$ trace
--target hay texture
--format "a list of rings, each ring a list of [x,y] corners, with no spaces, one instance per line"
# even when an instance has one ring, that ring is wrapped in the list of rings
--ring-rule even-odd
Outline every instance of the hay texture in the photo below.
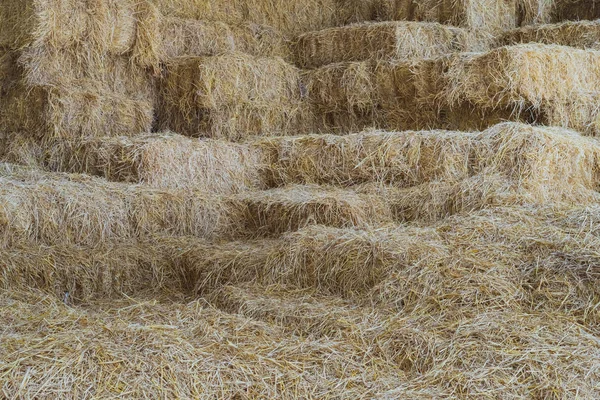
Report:
[[[458,1],[450,0],[377,0],[374,6],[376,16],[381,20],[407,20],[435,22],[471,29],[479,30],[489,34],[496,34],[508,29],[516,27],[517,19],[517,2],[513,1],[478,0],[474,1],[462,0]]]
[[[0,176],[2,183],[2,243],[8,245],[26,240],[50,244],[59,243],[93,245],[112,239],[127,239],[159,233],[205,237],[215,237],[223,226],[228,226],[220,219],[223,207],[208,194],[179,190],[160,190],[142,186],[113,183],[83,175],[72,175],[40,172],[26,168],[3,164]]]
[[[464,53],[439,58],[404,62],[353,62],[336,64],[316,69],[305,74],[311,104],[320,116],[319,129],[359,129],[370,126],[399,130],[440,128],[444,129],[481,130],[504,120],[521,121],[574,129],[592,135],[597,133],[598,111],[596,106],[599,53],[591,50],[583,50],[562,46],[534,44],[523,44],[499,48],[485,53]]]
[[[287,132],[297,121],[302,110],[301,105],[303,91],[298,70],[279,58],[254,57],[240,53],[200,58],[187,58],[169,67],[160,88],[161,96],[158,120],[161,128],[192,136],[222,137],[235,140],[251,134],[274,134]]]
[[[293,46],[295,54],[296,63],[304,68],[315,68],[329,64],[347,61],[360,61],[370,59],[396,59],[403,60],[415,57],[419,58],[440,56],[445,54],[469,50],[469,42],[467,33],[462,29],[445,26],[435,23],[399,22],[381,22],[358,24],[308,33],[298,37]]]
[[[514,123],[503,123],[480,133],[467,133],[443,131],[403,132],[373,132],[343,136],[320,135],[286,138],[262,139],[255,144],[263,149],[270,160],[268,169],[273,186],[295,183],[328,184],[351,186],[376,182],[412,190],[382,194],[392,202],[412,201],[415,208],[426,207],[424,203],[420,204],[417,199],[435,201],[431,196],[437,189],[441,199],[447,207],[458,204],[461,194],[473,194],[472,202],[481,202],[474,206],[464,205],[456,208],[479,208],[487,204],[521,204],[528,202],[543,204],[548,201],[561,202],[588,202],[597,200],[598,159],[600,148],[595,140],[583,137],[575,132],[554,128],[540,128]]]
[[[371,20],[373,15],[373,0],[278,0],[267,2],[256,0],[221,0],[217,1],[197,0],[151,0],[164,15],[190,19],[220,21],[230,24],[245,22],[272,27],[289,37],[316,30]]]
[[[60,140],[52,143],[52,148],[40,157],[43,166],[52,170],[96,175],[112,181],[144,184],[152,187],[181,189],[185,188],[198,190],[208,194],[223,195],[236,193],[245,190],[263,187],[261,175],[262,161],[260,152],[245,145],[231,143],[223,141],[194,139],[171,133],[163,133],[134,136],[135,137],[96,138],[77,140]],[[18,141],[13,145],[9,145],[17,154],[8,159],[15,163],[28,158],[19,155],[18,149],[23,145]]]
[[[241,23],[234,25],[229,25],[222,22],[166,17],[161,20],[160,33],[162,40],[160,51],[160,58],[163,63],[179,57],[208,56],[234,52],[242,52],[257,56],[272,56],[289,57],[287,43],[283,35],[272,28],[251,23]]]
[[[596,50],[600,49],[600,22],[596,21],[570,21],[556,24],[529,26],[506,32],[499,38],[498,45],[510,45],[524,43],[536,43],[551,44]]]

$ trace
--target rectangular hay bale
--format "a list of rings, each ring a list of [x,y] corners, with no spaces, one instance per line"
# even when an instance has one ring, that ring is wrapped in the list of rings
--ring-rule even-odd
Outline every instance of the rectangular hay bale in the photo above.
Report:
[[[269,134],[284,133],[294,125],[303,112],[302,102],[303,90],[298,69],[279,58],[255,57],[240,53],[232,53],[219,56],[187,58],[169,66],[165,77],[160,83],[160,100],[158,122],[159,128],[193,136],[225,137],[235,140],[251,134]]]
[[[403,22],[385,22],[356,24],[338,28],[334,28],[303,34],[296,39],[293,45],[296,63],[304,68],[315,68],[334,63],[350,61],[361,61],[371,59],[397,59],[401,60],[415,57],[419,58],[439,56],[459,51],[466,51],[470,48],[469,35],[463,29],[440,25],[436,23]]]

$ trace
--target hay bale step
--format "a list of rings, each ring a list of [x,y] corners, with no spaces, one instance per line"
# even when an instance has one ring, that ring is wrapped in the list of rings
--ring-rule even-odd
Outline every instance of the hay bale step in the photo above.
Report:
[[[279,58],[254,57],[240,53],[210,57],[200,57],[183,59],[167,68],[166,76],[160,83],[160,104],[158,112],[158,127],[191,136],[225,137],[231,139],[238,139],[251,134],[273,134],[285,132],[293,128],[301,111],[303,92],[299,72],[296,68]]]
[[[114,182],[139,183],[152,187],[168,189],[187,189],[196,190],[213,195],[228,195],[247,190],[263,188],[265,184],[261,174],[263,163],[260,151],[247,145],[208,139],[195,139],[168,132],[119,137],[107,137],[65,140],[55,140],[40,144],[23,135],[15,135],[7,139],[3,159],[7,162],[34,166],[52,171],[94,175]]]
[[[200,237],[215,238],[229,225],[222,219],[223,205],[209,194],[201,191],[155,189],[144,186],[110,182],[88,176],[43,172],[7,164],[0,164],[0,173],[2,205],[0,209],[0,245],[7,246],[26,240],[49,244],[62,243],[93,246],[106,241],[122,239],[126,240],[155,234],[190,235]]]
[[[295,231],[310,225],[322,225],[342,228],[347,227],[365,228],[387,223],[393,218],[385,198],[375,193],[358,193],[351,189],[344,189],[332,187],[324,187],[316,185],[293,185],[291,186],[262,191],[246,192],[232,197],[227,204],[232,213],[230,220],[236,221],[236,227],[239,231],[235,236],[248,237],[261,237],[278,236],[286,232]]]
[[[435,23],[409,22],[383,22],[358,24],[312,32],[301,35],[295,39],[292,45],[296,64],[303,68],[316,68],[329,64],[350,61],[361,61],[371,59],[392,59],[403,60],[413,58],[434,57],[460,51],[468,51],[472,46],[469,36],[465,30]]]
[[[600,52],[553,45],[522,44],[500,48],[484,53],[464,53],[438,58],[407,62],[364,61],[335,64],[314,70],[305,74],[311,105],[321,118],[321,130],[336,129],[336,121],[343,121],[353,129],[375,126],[380,128],[401,130],[438,128],[443,129],[480,130],[504,120],[520,121],[575,129],[587,134],[600,133],[597,103],[600,93],[596,89],[600,73]]]
[[[311,135],[294,137],[258,138],[251,143],[265,153],[272,187],[296,183],[350,186],[371,182],[387,183],[400,187],[409,187],[437,180],[452,182],[484,173],[504,175],[515,181],[537,183],[543,186],[542,182],[561,184],[567,179],[572,186],[580,186],[592,189],[598,185],[597,156],[600,148],[596,139],[584,137],[575,132],[556,128],[546,128],[514,123],[502,123],[482,132],[422,131],[393,132],[371,131],[343,136],[329,135]]]
[[[534,43],[551,44],[574,47],[583,49],[600,50],[600,21],[569,21],[556,24],[538,25],[528,26],[506,32],[499,37],[498,42],[498,46],[512,45],[526,43]]]

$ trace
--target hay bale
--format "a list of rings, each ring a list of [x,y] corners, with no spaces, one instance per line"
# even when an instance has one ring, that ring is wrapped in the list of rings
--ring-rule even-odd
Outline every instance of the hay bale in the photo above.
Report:
[[[100,136],[138,133],[150,130],[153,121],[154,101],[153,97],[154,87],[152,82],[142,70],[130,65],[124,58],[110,57],[78,57],[72,48],[64,53],[45,47],[31,47],[22,52],[5,51],[0,53],[0,84],[4,99],[0,106],[0,129],[9,132],[27,132],[36,137],[65,137]]]
[[[516,27],[517,21],[517,2],[509,0],[498,1],[494,0],[480,0],[472,1],[462,0],[458,1],[452,0],[377,0],[374,6],[375,14],[379,20],[405,20],[437,22],[465,28],[483,31],[489,34],[496,34],[508,29]]]
[[[111,181],[134,183],[142,183],[151,187],[180,189],[187,188],[217,195],[224,195],[264,187],[261,176],[262,165],[261,154],[245,145],[213,140],[198,140],[171,133],[141,135],[132,137],[108,137],[71,140],[58,140],[51,143],[51,147],[39,159],[46,168],[57,171],[97,175]],[[10,160],[17,162],[24,159],[14,155]],[[19,146],[11,143],[11,147],[18,151]]]
[[[168,68],[165,79],[161,83],[161,101],[158,120],[160,127],[193,136],[214,136],[235,139],[251,134],[260,134],[284,132],[293,124],[301,110],[302,87],[300,82],[298,70],[279,58],[261,58],[238,53],[213,57],[195,58],[185,59]]]
[[[323,225],[337,227],[355,227],[364,228],[391,220],[391,214],[384,198],[378,195],[358,194],[352,190],[312,185],[301,186],[297,185],[258,192],[246,192],[232,197],[229,201],[229,208],[234,214],[229,218],[233,221],[239,221],[237,227],[240,231],[236,234],[243,237],[276,236],[286,232],[295,231],[310,225]]]
[[[378,128],[403,130],[436,128],[443,129],[480,130],[504,120],[535,123],[575,129],[588,134],[596,134],[599,119],[595,99],[599,96],[594,89],[597,85],[599,53],[591,50],[581,50],[563,46],[522,44],[504,47],[483,53],[464,53],[432,59],[417,60],[409,62],[355,62],[336,64],[311,71],[307,76],[309,91],[308,96],[315,109],[323,113],[333,112],[342,113],[352,120],[358,115],[365,117],[367,123]]]
[[[547,22],[559,22],[567,20],[594,20],[600,18],[600,4],[594,0],[555,0],[551,3],[553,7],[551,15],[552,20]]]
[[[541,202],[550,199],[545,196],[567,196],[580,188],[593,191],[597,181],[599,148],[595,140],[583,137],[574,132],[552,128],[542,128],[514,123],[503,123],[480,133],[470,133],[443,131],[399,132],[369,132],[344,136],[318,135],[257,139],[253,144],[264,151],[269,161],[269,174],[274,186],[296,183],[336,184],[348,186],[372,182],[388,183],[401,187],[416,186],[427,182],[444,181],[450,184],[480,174],[492,176],[499,174],[513,181],[515,185],[535,193]]]
[[[40,172],[3,163],[0,173],[2,204],[0,221],[2,225],[2,242],[6,245],[25,240],[37,241],[48,244],[61,243],[83,244],[92,246],[107,240],[135,238],[157,233],[180,235],[196,235],[200,237],[215,237],[227,224],[222,217],[223,206],[209,195],[199,192],[154,189],[142,186],[113,183],[83,175],[72,175]]]
[[[236,24],[246,22],[272,27],[290,37],[307,32],[337,26],[341,26],[351,23],[371,20],[373,15],[373,0],[276,0],[268,2],[257,0],[227,0],[217,1],[195,0],[152,0],[165,15],[191,19],[221,21],[230,24]]]
[[[204,21],[171,17],[163,19],[161,27],[162,47],[161,56],[163,62],[170,62],[173,58],[186,57],[213,56],[238,51],[257,56],[264,56],[271,57],[276,56],[287,57],[287,45],[283,36],[271,28],[255,24],[246,23],[244,24],[230,25],[220,22]]]
[[[344,136],[318,135],[258,139],[252,143],[262,149],[269,158],[269,173],[274,186],[296,183],[305,183],[328,184],[349,186],[372,181],[390,183],[402,186],[410,186],[421,182],[438,178],[452,180],[465,176],[469,172],[470,163],[469,159],[474,135],[465,133],[440,131],[424,132],[382,132],[375,131],[358,134],[352,134]]]
[[[358,24],[303,34],[296,39],[293,45],[296,63],[304,68],[316,68],[329,64],[350,61],[361,61],[369,59],[401,59],[431,57],[439,56],[459,51],[467,51],[470,47],[469,38],[466,32],[459,28],[445,26],[435,23],[401,22],[379,22]]]
[[[556,24],[528,26],[506,32],[497,40],[500,46],[534,42],[546,44],[551,44],[596,50],[600,49],[600,21],[570,21]]]
[[[583,111],[588,113],[588,118],[584,121],[580,120],[575,123],[564,116],[580,113],[579,107],[586,104],[590,94],[595,96],[593,88],[597,86],[600,69],[600,53],[560,46],[538,45],[519,45],[501,48],[481,55],[467,55],[455,58],[449,63],[446,76],[448,80],[442,98],[451,106],[459,106],[466,103],[482,110],[511,109],[516,119],[532,112],[538,122],[594,133],[587,125],[593,124],[597,118],[597,107],[589,102]],[[493,69],[495,73],[487,73]]]
[[[122,54],[130,50],[134,46],[137,24],[137,5],[141,3],[127,0],[100,0],[92,1],[88,0],[72,2],[63,0],[6,0],[0,6],[0,19],[4,22],[0,28],[0,46],[15,49],[23,48],[33,44],[37,45],[44,44],[54,48],[68,47],[77,43],[86,42],[92,45],[101,52],[109,52],[115,54]]]

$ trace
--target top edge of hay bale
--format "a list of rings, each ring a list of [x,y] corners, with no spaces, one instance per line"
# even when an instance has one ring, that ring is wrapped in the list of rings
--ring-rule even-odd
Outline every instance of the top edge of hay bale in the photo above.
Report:
[[[546,44],[552,44],[576,47],[586,49],[600,49],[600,21],[567,21],[562,23],[527,26],[506,32],[499,37],[498,42],[499,45],[509,45],[521,43],[529,43],[534,42]]]
[[[472,38],[465,30],[436,23],[403,21],[389,21],[355,24],[343,27],[326,29],[301,35],[293,42],[293,47],[297,64],[305,68],[314,68],[333,63],[352,61],[360,61],[370,59],[400,59],[433,57],[455,52],[468,50],[472,47],[470,42]]]
[[[56,48],[67,46],[84,41],[92,44],[108,52],[123,53],[131,49],[135,42],[139,1],[125,0],[72,1],[62,0],[3,0],[0,6],[0,45],[15,49],[34,44],[46,43]]]

